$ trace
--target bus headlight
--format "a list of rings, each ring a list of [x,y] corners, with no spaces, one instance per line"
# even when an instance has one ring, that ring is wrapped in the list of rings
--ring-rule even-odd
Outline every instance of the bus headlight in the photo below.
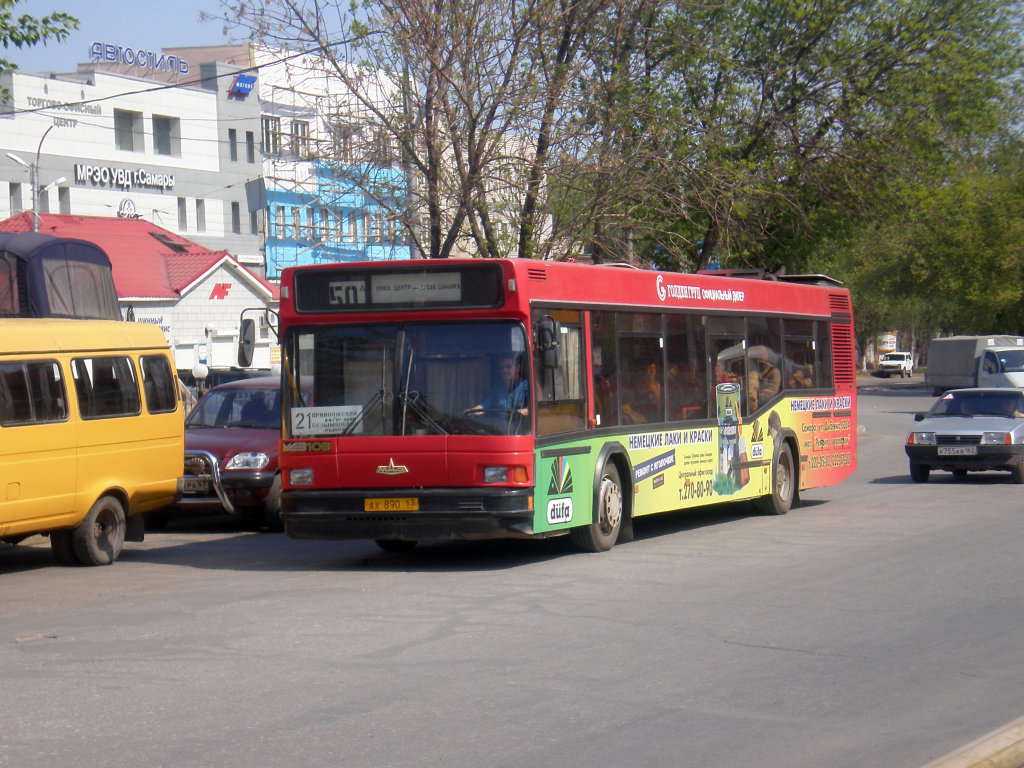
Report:
[[[312,468],[297,468],[289,471],[289,484],[293,486],[311,486],[313,483],[313,472]]]
[[[225,466],[225,470],[260,470],[267,466],[269,462],[269,458],[265,453],[259,452],[243,452],[235,455],[229,459]]]
[[[484,467],[483,477],[484,483],[507,483],[509,474],[508,467]]]
[[[525,467],[521,466],[494,466],[483,468],[483,482],[487,484],[510,483],[522,483],[524,484],[528,482],[528,474]]]

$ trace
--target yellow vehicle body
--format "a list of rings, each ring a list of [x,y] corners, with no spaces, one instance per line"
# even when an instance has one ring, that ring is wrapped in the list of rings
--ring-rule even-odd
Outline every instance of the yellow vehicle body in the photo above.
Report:
[[[173,360],[161,329],[149,324],[100,320],[11,318],[0,320],[0,540],[17,541],[31,534],[48,533],[58,559],[72,564],[101,564],[115,560],[127,532],[129,539],[142,540],[141,513],[173,503],[180,491],[184,460],[184,420]],[[88,526],[99,529],[108,524],[122,530],[107,530],[107,538],[92,543]],[[115,381],[102,390],[104,373]]]

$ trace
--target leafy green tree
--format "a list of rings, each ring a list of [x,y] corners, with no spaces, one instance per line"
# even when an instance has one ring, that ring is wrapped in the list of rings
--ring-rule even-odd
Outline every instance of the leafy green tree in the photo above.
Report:
[[[1019,65],[1018,3],[1003,0],[739,0],[723,4],[674,4],[660,9],[654,33],[644,46],[634,46],[635,68],[647,76],[622,84],[633,114],[611,113],[608,132],[627,137],[620,143],[623,157],[642,167],[649,182],[643,195],[631,184],[613,185],[628,195],[620,206],[630,212],[648,252],[682,268],[700,268],[715,260],[734,265],[803,267],[808,242],[821,235],[819,227],[895,200],[906,182],[929,172],[997,125],[1011,75]],[[640,129],[625,133],[620,127],[631,119]],[[638,134],[648,151],[636,153]]]
[[[26,13],[15,17],[15,8],[22,0],[0,0],[0,44],[6,50],[12,47],[21,48],[32,46],[52,40],[58,42],[67,38],[71,31],[78,28],[79,24],[77,19],[65,13],[56,11],[39,19]],[[18,66],[5,58],[0,57],[0,73],[15,70]]]

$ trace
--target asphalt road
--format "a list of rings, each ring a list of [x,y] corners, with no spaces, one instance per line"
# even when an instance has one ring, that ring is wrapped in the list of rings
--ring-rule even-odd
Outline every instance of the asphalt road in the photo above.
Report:
[[[407,556],[382,553],[370,542],[308,542],[243,530],[225,518],[181,522],[127,547],[115,566],[87,569],[56,567],[44,541],[0,550],[0,766],[446,766],[843,767],[916,768],[1024,714],[1024,579],[1020,579],[1024,489],[994,473],[959,481],[939,472],[925,485],[911,484],[901,444],[915,412],[933,401],[917,380],[865,381],[860,398],[858,472],[842,486],[805,493],[803,505],[784,517],[763,517],[740,505],[637,521],[637,540],[597,555],[576,554],[564,540],[423,546]]]

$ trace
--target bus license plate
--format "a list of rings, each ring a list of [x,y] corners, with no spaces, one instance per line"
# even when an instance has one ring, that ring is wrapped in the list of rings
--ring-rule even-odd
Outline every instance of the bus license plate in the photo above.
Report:
[[[185,493],[209,493],[209,484],[207,480],[203,478],[189,477],[184,477],[183,488]]]
[[[364,511],[369,512],[384,512],[415,511],[419,511],[418,497],[406,498],[364,498]]]
[[[938,449],[938,456],[972,456],[977,455],[977,446],[941,446]]]

